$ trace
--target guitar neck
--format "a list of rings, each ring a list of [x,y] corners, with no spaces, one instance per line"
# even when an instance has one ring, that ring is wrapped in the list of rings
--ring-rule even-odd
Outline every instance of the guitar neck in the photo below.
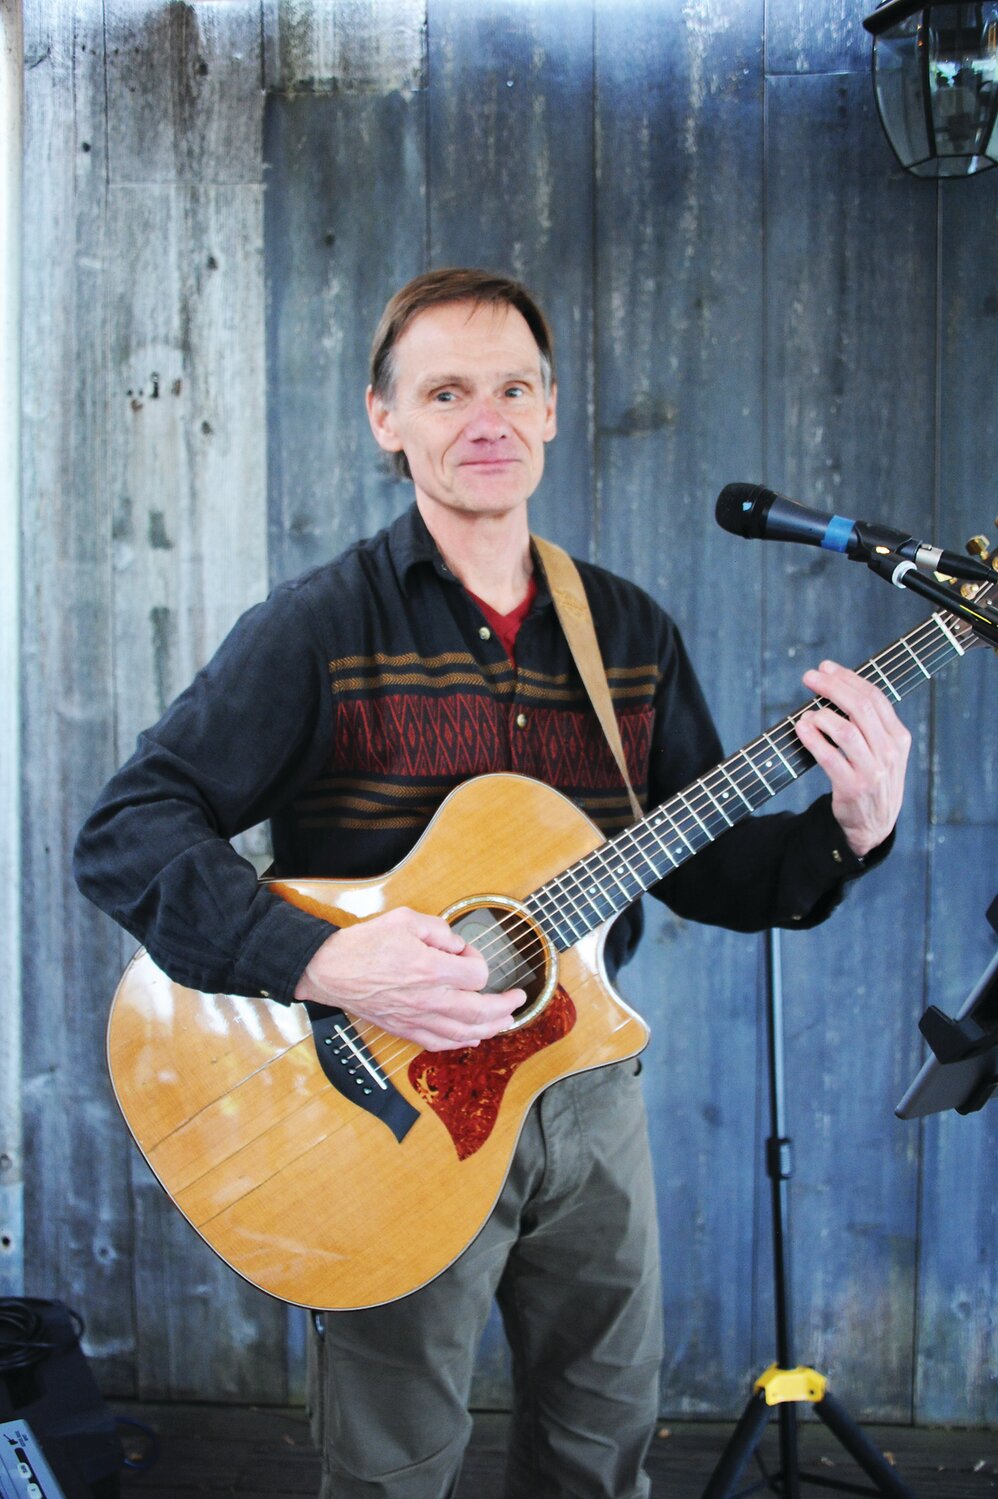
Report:
[[[622,912],[645,891],[747,817],[810,769],[816,763],[798,740],[794,727],[803,714],[819,706],[835,707],[823,699],[813,699],[637,822],[533,893],[526,905],[558,950],[566,950],[606,920]],[[955,616],[939,611],[858,668],[858,675],[880,687],[895,703],[967,650],[968,630]]]

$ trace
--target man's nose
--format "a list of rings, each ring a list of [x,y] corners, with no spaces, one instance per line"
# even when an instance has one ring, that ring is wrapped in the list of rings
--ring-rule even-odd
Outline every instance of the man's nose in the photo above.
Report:
[[[494,396],[488,395],[477,398],[473,404],[466,430],[468,437],[474,440],[497,440],[506,435],[508,428],[505,416]]]

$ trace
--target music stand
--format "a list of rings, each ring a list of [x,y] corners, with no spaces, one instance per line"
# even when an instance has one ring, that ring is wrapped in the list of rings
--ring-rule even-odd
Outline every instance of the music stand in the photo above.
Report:
[[[950,1109],[966,1114],[979,1110],[998,1090],[998,955],[998,950],[968,995],[955,1018],[950,1018],[935,1006],[928,1007],[918,1026],[933,1052],[924,1064],[895,1109],[898,1118],[911,1119]],[[998,936],[998,899],[996,895],[987,912],[987,919]]]

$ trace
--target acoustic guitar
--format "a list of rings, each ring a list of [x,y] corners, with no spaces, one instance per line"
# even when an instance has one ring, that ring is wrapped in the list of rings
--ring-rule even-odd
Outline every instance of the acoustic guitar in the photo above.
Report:
[[[490,990],[521,986],[528,996],[514,1027],[474,1048],[433,1054],[339,1011],[286,1007],[261,999],[195,992],[172,982],[141,949],[126,969],[112,1003],[107,1056],[117,1101],[144,1157],[176,1206],[220,1257],[251,1283],[280,1299],[314,1308],[348,1309],[395,1300],[431,1280],[455,1260],[482,1227],[501,1190],[526,1112],[540,1092],[561,1078],[634,1056],[645,1046],[650,1031],[607,982],[601,955],[608,923],[646,890],[794,781],[813,764],[793,727],[813,700],[609,841],[572,802],[545,785],[508,773],[468,780],[449,795],[408,857],[385,876],[349,883],[328,879],[270,881],[273,892],[341,927],[402,905],[443,915],[487,958]],[[895,701],[982,641],[964,619],[941,609],[859,669]],[[998,586],[977,586],[981,601]]]

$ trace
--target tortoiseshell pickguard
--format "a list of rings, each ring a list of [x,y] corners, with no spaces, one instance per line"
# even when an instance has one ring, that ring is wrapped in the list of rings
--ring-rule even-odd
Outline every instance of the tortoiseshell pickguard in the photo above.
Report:
[[[570,995],[559,984],[541,1015],[524,1029],[503,1033],[475,1047],[440,1053],[424,1051],[411,1060],[408,1070],[409,1082],[448,1129],[460,1160],[467,1159],[480,1149],[493,1130],[507,1085],[517,1067],[531,1056],[569,1033],[576,1022],[576,1010]]]

